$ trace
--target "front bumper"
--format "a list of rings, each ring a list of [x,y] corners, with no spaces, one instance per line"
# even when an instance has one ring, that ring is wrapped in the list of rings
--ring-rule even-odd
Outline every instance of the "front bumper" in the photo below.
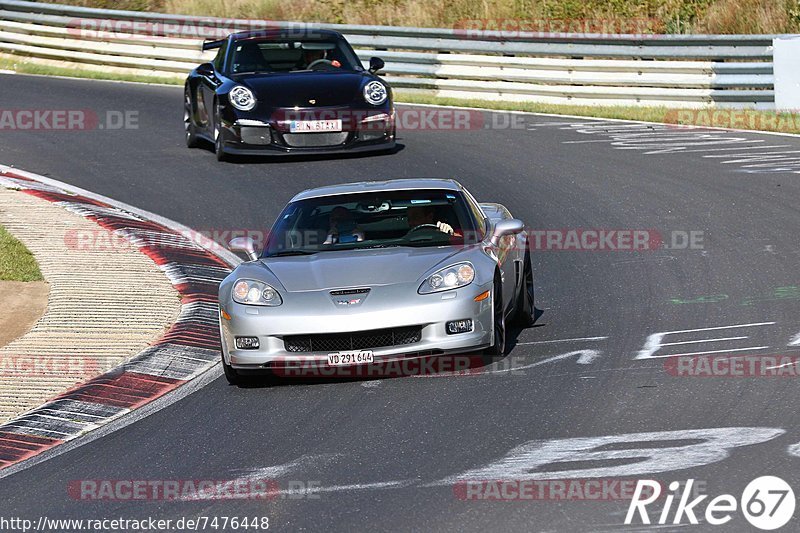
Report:
[[[419,303],[390,307],[381,304],[393,299],[391,288],[370,295],[361,306],[353,309],[340,309],[333,306],[325,291],[309,293],[294,293],[279,307],[263,307],[247,306],[229,302],[223,307],[230,319],[220,318],[223,351],[226,362],[238,370],[273,369],[303,363],[326,365],[328,352],[314,352],[298,353],[288,351],[284,342],[285,336],[353,333],[392,328],[418,326],[422,329],[419,341],[411,344],[366,348],[373,352],[375,363],[386,362],[433,355],[464,354],[491,346],[492,338],[492,310],[491,297],[475,303],[474,297],[491,288],[491,283],[485,286],[477,285],[436,294],[418,295]],[[471,333],[447,334],[446,322],[470,318],[474,322]],[[258,337],[260,348],[253,350],[236,349],[235,336]]]
[[[314,109],[312,115],[302,117],[312,120],[344,116],[342,131],[303,133],[291,132],[289,117],[293,110],[277,111],[268,119],[251,116],[247,118],[238,116],[228,120],[223,119],[221,133],[225,152],[234,155],[303,155],[376,151],[390,150],[396,146],[396,140],[393,111],[389,110],[373,112],[372,116],[384,116],[379,120],[364,120],[366,113],[353,115],[350,110],[334,109]]]

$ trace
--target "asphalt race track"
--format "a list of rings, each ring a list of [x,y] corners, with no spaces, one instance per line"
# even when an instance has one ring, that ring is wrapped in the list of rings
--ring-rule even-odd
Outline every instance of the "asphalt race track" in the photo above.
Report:
[[[267,516],[274,530],[531,531],[623,531],[627,501],[484,501],[465,499],[454,482],[466,479],[656,479],[665,483],[695,479],[709,495],[739,494],[754,477],[776,474],[800,491],[800,381],[795,377],[695,377],[671,375],[667,355],[694,354],[799,356],[800,352],[800,175],[800,138],[521,115],[522,127],[500,127],[508,115],[486,115],[485,127],[469,130],[400,131],[402,149],[391,155],[218,163],[211,151],[184,148],[180,88],[0,75],[0,99],[14,109],[91,109],[103,118],[108,110],[137,112],[138,128],[83,131],[0,131],[0,162],[49,176],[158,214],[203,231],[268,227],[288,198],[304,188],[339,182],[423,176],[456,177],[481,201],[499,201],[535,230],[604,229],[657,231],[668,245],[654,250],[538,250],[533,253],[537,304],[542,313],[535,327],[517,333],[510,355],[476,375],[288,384],[284,386],[234,388],[220,378],[182,400],[116,432],[0,480],[3,515],[57,518],[172,518],[206,516]],[[81,501],[67,493],[70,480],[229,480],[258,477],[274,479],[286,492],[271,501]],[[737,514],[721,530],[750,531],[746,518]],[[695,237],[694,247],[680,246],[687,234]],[[784,529],[798,530],[797,517]],[[649,515],[657,521],[661,503]]]

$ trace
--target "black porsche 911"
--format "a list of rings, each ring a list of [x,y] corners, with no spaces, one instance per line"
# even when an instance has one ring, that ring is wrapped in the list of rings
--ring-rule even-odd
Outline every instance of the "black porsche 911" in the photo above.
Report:
[[[395,119],[391,87],[375,74],[385,65],[380,58],[371,57],[369,69],[364,69],[354,50],[340,33],[328,30],[313,29],[263,30],[231,34],[225,39],[203,43],[203,50],[218,49],[215,60],[200,65],[190,73],[185,83],[184,108],[186,146],[196,147],[202,139],[213,144],[217,157],[221,161],[237,155],[301,154],[390,150],[395,146]]]

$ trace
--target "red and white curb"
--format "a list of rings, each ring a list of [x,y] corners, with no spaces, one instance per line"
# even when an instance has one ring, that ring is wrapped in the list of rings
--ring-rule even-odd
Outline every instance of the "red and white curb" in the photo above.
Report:
[[[181,311],[178,318],[165,334],[152,345],[117,368],[93,378],[61,394],[39,407],[0,425],[0,471],[24,461],[109,423],[163,396],[207,371],[218,363],[221,349],[218,331],[217,286],[239,260],[232,254],[212,248],[213,243],[196,240],[175,229],[178,225],[162,218],[90,193],[83,194],[77,189],[40,176],[0,166],[0,186],[19,190],[54,203],[93,221],[102,227],[127,239],[161,268],[181,297]]]

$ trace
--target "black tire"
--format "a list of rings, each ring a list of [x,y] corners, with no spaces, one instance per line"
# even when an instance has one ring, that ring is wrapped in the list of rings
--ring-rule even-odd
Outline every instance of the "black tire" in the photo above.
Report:
[[[242,376],[232,367],[225,362],[224,353],[221,360],[224,373],[226,379],[230,385],[240,385],[242,381]]]
[[[523,268],[522,282],[519,293],[517,297],[514,315],[512,322],[515,325],[523,327],[529,327],[533,325],[535,320],[535,305],[533,276],[530,253],[526,251]]]
[[[188,86],[185,90],[184,107],[184,117],[185,137],[185,141],[188,148],[196,148],[199,144],[193,117],[193,108],[191,100],[191,96]]]
[[[484,351],[484,355],[493,358],[504,357],[506,349],[506,334],[505,311],[502,299],[502,284],[497,276],[494,283],[492,296],[493,306],[493,344]]]
[[[221,119],[218,107],[215,102],[214,110],[215,108],[214,119],[214,149],[217,160],[221,162],[230,161],[230,155],[225,152],[224,147],[222,130],[220,125],[221,123]]]

